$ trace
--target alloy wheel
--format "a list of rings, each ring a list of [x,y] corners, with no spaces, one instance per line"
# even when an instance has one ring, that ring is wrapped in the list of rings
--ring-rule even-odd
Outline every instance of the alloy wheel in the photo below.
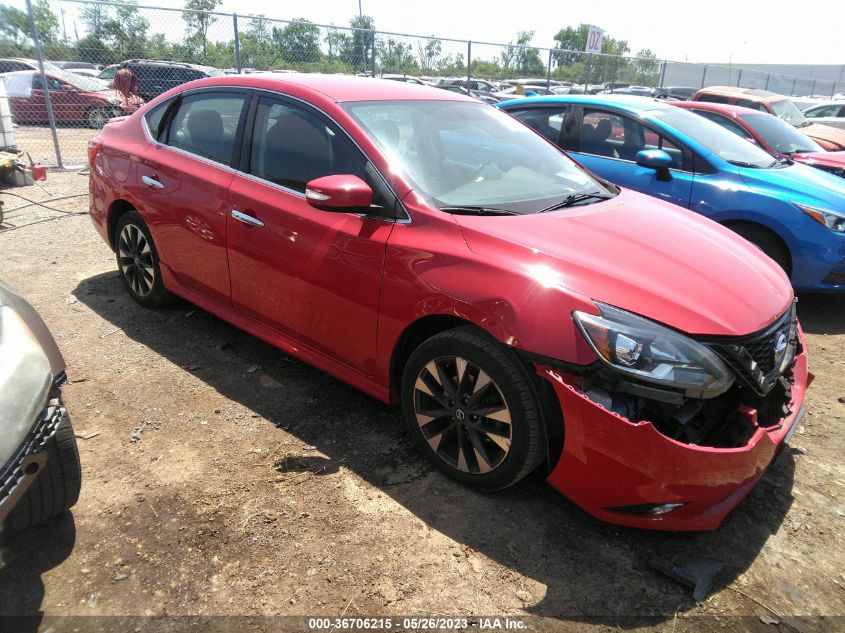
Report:
[[[462,472],[472,474],[486,474],[501,465],[510,452],[512,436],[511,412],[500,389],[486,372],[468,360],[457,356],[442,356],[428,362],[419,373],[414,386],[414,404],[416,419],[422,433],[432,450],[446,463]]]
[[[87,117],[90,127],[97,129],[103,128],[110,118],[110,113],[104,108],[92,108],[88,113]]]
[[[150,245],[144,233],[134,224],[127,224],[121,231],[118,244],[119,260],[121,271],[133,292],[142,297],[147,295],[151,292],[155,279],[155,269]]]

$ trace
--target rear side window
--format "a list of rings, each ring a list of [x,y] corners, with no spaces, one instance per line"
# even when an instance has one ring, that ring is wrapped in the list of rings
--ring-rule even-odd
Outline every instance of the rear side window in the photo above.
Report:
[[[255,117],[254,132],[250,156],[250,172],[257,177],[283,186],[301,193],[305,192],[307,182],[320,177],[339,174],[353,174],[368,182],[366,159],[342,133],[336,131],[325,121],[314,113],[289,103],[263,97],[259,101]]]
[[[736,105],[764,112],[769,112],[766,108],[761,102],[744,99],[740,99],[736,101]]]
[[[698,101],[716,103],[726,104],[730,102],[730,98],[719,95],[703,94],[697,99]]]
[[[144,118],[151,136],[155,139],[158,139],[160,135],[160,126],[163,118],[169,106],[173,103],[172,98],[156,106],[144,115]]]
[[[534,108],[522,110],[510,111],[514,116],[533,129],[554,143],[560,145],[561,139],[561,132],[568,109],[567,107],[560,107],[548,108],[545,107],[541,108]]]
[[[236,132],[245,101],[245,95],[238,93],[209,92],[184,96],[177,111],[173,117],[168,130],[166,144],[214,161],[228,165],[231,161]]]

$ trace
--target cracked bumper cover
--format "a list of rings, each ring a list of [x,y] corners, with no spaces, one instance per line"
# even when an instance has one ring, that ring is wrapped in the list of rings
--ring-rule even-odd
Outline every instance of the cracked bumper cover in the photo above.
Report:
[[[716,529],[728,513],[746,497],[791,435],[803,414],[803,403],[809,380],[806,351],[801,334],[803,351],[795,358],[793,368],[794,383],[788,415],[776,425],[766,428],[755,425],[753,435],[744,446],[737,448],[714,448],[681,443],[664,436],[648,421],[632,422],[603,408],[582,394],[574,384],[571,376],[546,365],[536,364],[538,374],[552,385],[562,409],[564,422],[564,442],[561,456],[548,477],[550,484],[594,517],[616,524],[658,530],[681,531],[699,531]],[[683,502],[682,507],[662,515],[623,514],[608,508]]]

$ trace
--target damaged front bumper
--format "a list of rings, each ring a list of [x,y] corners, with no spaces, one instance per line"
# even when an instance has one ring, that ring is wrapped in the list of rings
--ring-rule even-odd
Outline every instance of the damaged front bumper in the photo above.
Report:
[[[635,421],[606,408],[583,392],[583,377],[541,363],[535,363],[538,374],[550,384],[558,398],[564,421],[563,451],[548,478],[550,484],[596,518],[616,524],[657,530],[696,531],[716,529],[725,517],[751,490],[794,431],[804,413],[803,400],[812,376],[808,373],[804,337],[798,329],[799,348],[789,368],[790,379],[783,405],[784,414],[773,420],[769,410],[764,416],[755,409],[740,404],[731,415],[740,417],[745,428],[740,441],[731,446],[705,445],[673,439],[657,428],[666,426],[643,418]]]

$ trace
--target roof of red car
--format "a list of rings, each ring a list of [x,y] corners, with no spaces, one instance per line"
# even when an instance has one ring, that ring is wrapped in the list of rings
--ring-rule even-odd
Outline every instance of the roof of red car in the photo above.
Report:
[[[759,110],[742,106],[699,101],[680,101],[671,103],[676,106],[687,109],[699,109],[719,112],[728,115],[735,116],[751,114],[768,114]]]
[[[230,75],[201,80],[203,83],[215,85],[235,85],[280,90],[293,85],[316,91],[337,102],[391,100],[458,100],[475,102],[475,100],[459,94],[437,88],[396,81],[345,75],[312,74],[300,73],[281,74],[268,72],[243,75]]]

